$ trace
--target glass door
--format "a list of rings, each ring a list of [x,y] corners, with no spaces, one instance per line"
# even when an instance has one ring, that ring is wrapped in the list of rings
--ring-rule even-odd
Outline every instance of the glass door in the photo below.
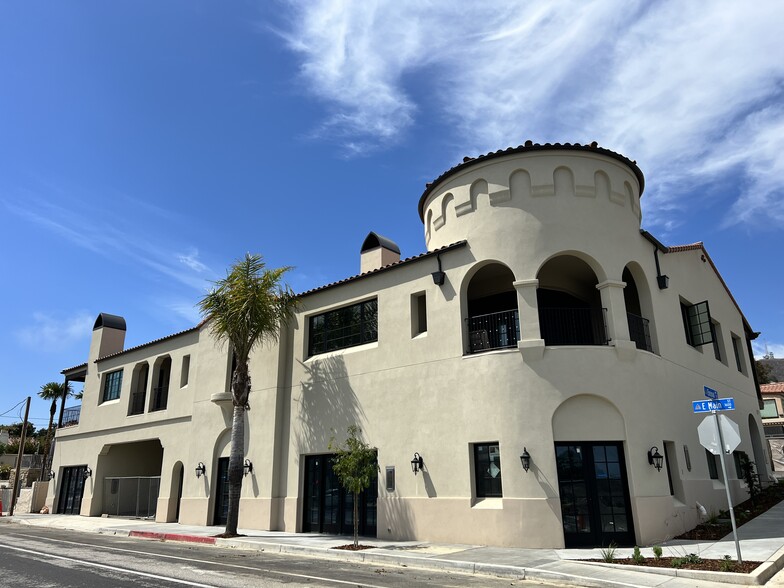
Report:
[[[228,470],[229,468],[229,457],[219,458],[218,463],[216,494],[215,511],[213,525],[226,525],[228,517],[229,497]]]
[[[556,456],[565,542],[567,547],[606,546],[613,542],[619,545],[634,545],[634,534],[622,442],[575,443],[556,443]]]
[[[80,514],[82,500],[84,488],[86,466],[64,467],[63,469],[57,513],[62,514],[76,515]]]

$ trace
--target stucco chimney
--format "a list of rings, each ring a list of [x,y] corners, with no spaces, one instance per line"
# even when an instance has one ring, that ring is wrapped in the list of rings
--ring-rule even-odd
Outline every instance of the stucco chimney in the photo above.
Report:
[[[400,250],[396,243],[391,240],[370,231],[361,247],[361,264],[360,273],[365,273],[399,261],[400,259]]]
[[[89,363],[106,356],[123,351],[125,334],[126,334],[126,323],[124,318],[119,316],[105,313],[100,313],[97,318],[94,325],[89,354]]]

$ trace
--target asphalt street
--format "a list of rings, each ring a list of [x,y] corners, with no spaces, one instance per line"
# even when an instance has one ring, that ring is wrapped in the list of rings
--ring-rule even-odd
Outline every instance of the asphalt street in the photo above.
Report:
[[[0,588],[23,588],[71,587],[81,588],[186,586],[212,588],[302,586],[390,588],[397,587],[439,586],[448,587],[478,586],[499,587],[543,585],[536,582],[417,570],[400,567],[383,568],[375,565],[323,560],[300,556],[235,551],[230,549],[89,534],[70,531],[1,525],[0,530]]]

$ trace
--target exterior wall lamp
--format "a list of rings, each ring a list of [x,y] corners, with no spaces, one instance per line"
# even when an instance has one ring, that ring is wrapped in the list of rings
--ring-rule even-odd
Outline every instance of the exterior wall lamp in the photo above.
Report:
[[[415,475],[421,470],[423,469],[423,459],[419,453],[415,452],[412,460],[411,461],[412,470]]]
[[[55,478],[55,472],[52,470],[50,470],[49,477],[50,475],[50,480],[54,480]]]
[[[522,466],[526,474],[529,470],[531,457],[525,446],[524,450],[520,457]]]
[[[664,458],[659,452],[658,447],[654,446],[647,452],[648,458],[648,463],[654,466],[658,471],[662,471],[663,463]]]
[[[199,478],[206,473],[206,467],[204,463],[202,462],[198,462],[198,464],[195,469],[197,479],[198,478]]]
[[[441,261],[440,256],[440,252],[437,255],[438,270],[431,274],[435,285],[442,286],[445,281],[445,273],[442,269]]]
[[[244,476],[247,476],[248,474],[253,472],[253,466],[252,462],[248,459],[245,459],[244,462],[243,468],[244,472]]]
[[[86,480],[91,477],[93,472],[89,466],[87,466],[84,472],[84,479]]]

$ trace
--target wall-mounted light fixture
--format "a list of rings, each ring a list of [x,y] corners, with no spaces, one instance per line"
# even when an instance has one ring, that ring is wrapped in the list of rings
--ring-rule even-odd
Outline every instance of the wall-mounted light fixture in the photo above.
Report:
[[[438,270],[431,274],[435,285],[441,286],[445,283],[445,273],[442,269],[440,257],[440,253],[437,254]]]
[[[84,479],[86,480],[91,477],[93,472],[89,466],[87,466],[84,472]]]
[[[245,459],[244,462],[243,468],[244,472],[244,476],[247,476],[248,474],[253,472],[253,466],[252,462],[248,459]]]
[[[419,453],[415,452],[412,460],[411,461],[412,470],[415,475],[423,468],[423,459]]]
[[[524,450],[520,457],[522,466],[525,472],[529,472],[528,471],[530,467],[530,463],[531,457],[525,446]]]
[[[648,463],[654,466],[658,471],[662,470],[664,458],[659,452],[658,447],[654,446],[648,450]]]
[[[199,478],[206,473],[206,467],[204,463],[199,461],[195,469],[197,479],[198,478]]]

